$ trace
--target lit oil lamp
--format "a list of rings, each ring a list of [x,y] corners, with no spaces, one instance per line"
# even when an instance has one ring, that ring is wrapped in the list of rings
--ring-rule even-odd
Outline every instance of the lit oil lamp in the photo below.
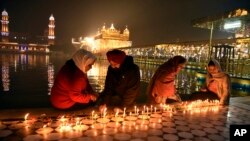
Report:
[[[2,123],[1,121],[0,124],[0,130],[5,129],[7,126],[3,124]]]
[[[116,111],[114,118],[113,116],[111,120],[115,122],[120,122],[124,120],[124,118],[123,117],[119,117],[119,111]]]
[[[73,128],[74,130],[79,131],[84,131],[88,129],[90,127],[88,126],[83,124],[79,121],[78,120]]]
[[[133,121],[137,119],[137,116],[132,116],[132,113],[130,112],[129,116],[126,117],[126,120]]]
[[[36,130],[36,133],[45,135],[53,131],[54,129],[50,127],[47,127],[45,124],[43,128],[38,128],[40,129]]]
[[[104,124],[109,122],[110,120],[106,117],[107,113],[106,110],[107,112],[107,108],[105,108],[103,112],[103,117],[99,118],[98,120],[97,118],[97,122],[101,123],[105,123]]]
[[[24,118],[24,122],[22,122],[26,125],[24,126],[29,126],[35,122],[37,120],[35,118],[31,118],[31,119],[28,118],[30,114],[28,113],[26,114],[25,114]]]

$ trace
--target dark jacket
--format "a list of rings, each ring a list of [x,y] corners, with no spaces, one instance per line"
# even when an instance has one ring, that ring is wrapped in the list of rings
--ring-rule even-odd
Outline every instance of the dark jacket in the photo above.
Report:
[[[88,79],[86,74],[81,71],[75,64],[73,60],[72,59],[66,62],[66,63],[61,69],[58,73],[51,91],[51,95],[50,100],[52,104],[55,108],[62,109],[67,109],[73,106],[74,104],[79,103],[85,104],[90,102],[90,93],[93,93],[93,90],[89,83]]]
[[[105,82],[105,86],[103,91],[101,95],[102,95],[105,104],[112,106],[124,107],[131,106],[133,105],[137,96],[139,95],[140,91],[140,73],[139,68],[135,63],[134,65],[133,57],[131,56],[126,56],[125,60],[124,61],[121,65],[119,69],[114,69],[110,66],[109,65],[108,69]]]

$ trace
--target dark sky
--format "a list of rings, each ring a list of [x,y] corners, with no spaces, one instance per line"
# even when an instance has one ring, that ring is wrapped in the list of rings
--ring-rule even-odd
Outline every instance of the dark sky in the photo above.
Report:
[[[207,16],[211,16],[219,14],[239,8],[250,8],[250,0],[0,0],[1,12],[5,9],[8,12],[10,19],[9,27],[11,32],[15,32],[30,33],[34,35],[42,35],[44,30],[48,27],[48,20],[50,15],[53,14],[56,22],[55,35],[56,33],[57,42],[63,43],[70,42],[72,37],[87,36],[93,35],[105,22],[108,27],[112,22],[117,29],[123,30],[127,24],[130,31],[130,40],[132,40],[134,45],[146,45],[159,43],[181,41],[204,40],[209,39],[209,30],[196,28],[192,27],[191,20]],[[214,38],[220,38],[229,36],[229,34],[221,32],[215,32]]]

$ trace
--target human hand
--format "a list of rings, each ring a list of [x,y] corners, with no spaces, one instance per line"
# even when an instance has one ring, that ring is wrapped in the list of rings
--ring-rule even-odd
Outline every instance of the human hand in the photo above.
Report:
[[[182,100],[179,94],[176,94],[176,101],[181,102],[182,102]]]
[[[152,97],[157,97],[157,94],[153,93],[152,94],[151,93]]]
[[[205,88],[201,88],[200,91],[205,92],[207,92],[207,89]]]
[[[97,99],[97,95],[91,94],[90,97],[90,98],[94,103]]]
[[[158,104],[162,102],[162,97],[160,96],[156,96],[155,98],[155,102]]]

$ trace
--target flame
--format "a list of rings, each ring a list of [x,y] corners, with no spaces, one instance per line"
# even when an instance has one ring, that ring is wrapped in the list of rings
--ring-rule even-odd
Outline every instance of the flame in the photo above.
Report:
[[[29,113],[28,113],[24,116],[24,120],[27,120],[29,115]]]
[[[104,109],[103,116],[105,119],[107,112],[106,113],[107,109],[106,107]]]
[[[119,111],[118,109],[115,114],[115,117],[118,117]]]

